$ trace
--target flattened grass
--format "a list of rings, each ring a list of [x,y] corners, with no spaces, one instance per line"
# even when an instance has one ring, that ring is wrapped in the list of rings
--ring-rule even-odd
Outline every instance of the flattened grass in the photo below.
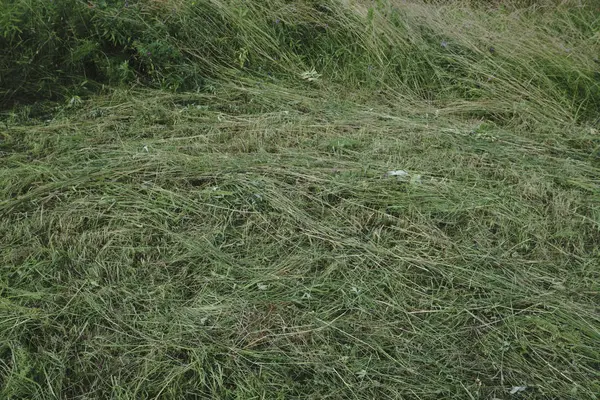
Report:
[[[528,133],[419,111],[413,107],[364,106],[331,98],[309,98],[287,89],[287,98],[273,88],[262,91],[229,86],[211,95],[169,95],[159,92],[123,93],[95,100],[50,122],[8,126],[3,141],[1,224],[2,302],[0,323],[3,398],[107,398],[277,398],[506,398],[511,387],[528,386],[520,395],[531,398],[593,398],[598,391],[599,196],[598,167],[588,149],[572,142],[591,140],[590,131],[577,126]],[[264,111],[247,113],[234,108],[238,97]],[[386,176],[387,170],[407,170],[407,179]]]

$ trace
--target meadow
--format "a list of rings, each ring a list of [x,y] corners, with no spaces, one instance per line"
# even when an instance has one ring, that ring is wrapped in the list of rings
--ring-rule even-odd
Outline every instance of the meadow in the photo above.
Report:
[[[600,393],[600,4],[596,1],[263,0],[99,0],[3,0],[0,11],[0,399],[598,399]]]

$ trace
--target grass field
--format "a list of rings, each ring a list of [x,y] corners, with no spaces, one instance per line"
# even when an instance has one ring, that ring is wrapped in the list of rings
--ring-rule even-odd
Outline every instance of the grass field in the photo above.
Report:
[[[172,40],[189,59],[181,65],[215,72],[197,88],[173,91],[171,69],[157,70],[159,84],[111,84],[89,96],[69,95],[57,103],[37,102],[3,110],[0,130],[0,399],[39,399],[597,399],[600,395],[600,64],[600,23],[595,2],[516,4],[490,9],[467,3],[363,2],[323,1],[326,13],[310,2],[249,2],[248,11],[237,12],[232,1],[186,2],[144,2],[141,15],[158,7],[173,7],[191,30]],[[190,50],[203,39],[196,19],[210,11],[230,19],[223,29],[242,32],[230,66],[219,58],[204,59]],[[276,46],[296,19],[309,22],[318,34],[310,51]],[[263,12],[270,20],[258,25]]]

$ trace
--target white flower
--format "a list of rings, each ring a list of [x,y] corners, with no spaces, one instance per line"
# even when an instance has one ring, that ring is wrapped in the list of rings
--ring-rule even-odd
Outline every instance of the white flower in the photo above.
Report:
[[[307,81],[312,82],[317,81],[321,76],[321,74],[317,73],[317,71],[313,68],[312,70],[306,71],[301,74],[301,78]]]

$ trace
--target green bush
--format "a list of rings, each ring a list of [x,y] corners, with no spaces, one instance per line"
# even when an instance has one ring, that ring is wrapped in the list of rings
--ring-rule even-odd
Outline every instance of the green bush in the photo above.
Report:
[[[170,87],[178,87],[185,77],[177,75],[182,71],[175,66],[183,64],[181,54],[164,37],[163,23],[153,19],[150,13],[144,14],[144,9],[141,2],[111,0],[89,3],[78,0],[48,1],[30,0],[4,1],[0,6],[3,30],[0,45],[4,50],[0,56],[0,79],[2,83],[1,95],[4,101],[27,100],[55,97],[69,90],[93,89],[98,84],[130,83],[136,80],[148,84],[159,84]]]

